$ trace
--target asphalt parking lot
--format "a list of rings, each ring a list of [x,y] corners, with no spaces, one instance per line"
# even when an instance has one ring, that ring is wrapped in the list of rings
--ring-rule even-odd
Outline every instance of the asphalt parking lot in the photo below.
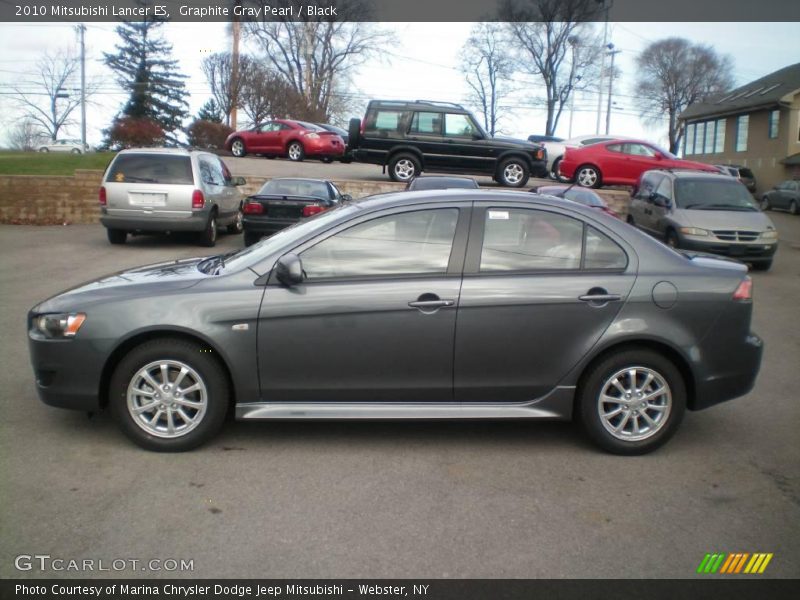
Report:
[[[166,576],[296,578],[429,578],[692,577],[706,552],[774,552],[764,577],[798,577],[800,552],[800,330],[797,307],[800,296],[800,217],[770,212],[782,237],[773,271],[755,274],[755,329],[767,343],[758,385],[748,396],[699,413],[689,413],[676,437],[657,453],[627,459],[599,453],[569,423],[229,423],[212,443],[186,455],[143,452],[123,437],[107,414],[88,416],[47,407],[37,399],[27,353],[25,314],[33,304],[70,286],[122,268],[165,259],[211,253],[184,238],[138,237],[123,247],[109,246],[102,226],[35,227],[0,226],[0,297],[2,414],[0,432],[0,577],[85,577],[93,572],[16,571],[13,558],[22,554],[44,554],[68,560],[193,559],[193,572],[133,571],[93,573],[98,576]],[[217,252],[242,246],[241,236],[221,236]]]

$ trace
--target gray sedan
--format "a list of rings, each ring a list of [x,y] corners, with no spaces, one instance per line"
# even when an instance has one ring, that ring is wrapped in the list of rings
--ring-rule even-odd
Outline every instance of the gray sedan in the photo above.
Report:
[[[108,408],[126,434],[142,447],[160,451],[188,450],[212,438],[230,410],[240,419],[577,419],[598,446],[621,455],[653,451],[675,433],[686,409],[699,410],[747,393],[753,387],[762,355],[762,340],[750,331],[753,286],[743,265],[722,259],[683,255],[600,211],[533,194],[479,190],[450,190],[382,195],[330,209],[236,253],[164,263],[126,271],[68,290],[33,307],[26,321],[38,394],[46,404],[92,412]]]

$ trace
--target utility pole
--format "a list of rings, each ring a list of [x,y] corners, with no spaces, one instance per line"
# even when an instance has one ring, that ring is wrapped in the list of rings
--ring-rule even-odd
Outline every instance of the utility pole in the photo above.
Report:
[[[574,88],[571,92],[570,105],[569,125],[568,132],[568,139],[572,138],[573,125],[573,121],[575,106],[575,91]],[[576,79],[576,83],[580,81],[581,77],[577,75]]]
[[[228,116],[229,126],[235,130],[237,129],[237,120],[238,114],[237,109],[239,101],[238,95],[239,85],[239,55],[240,37],[241,33],[240,29],[241,25],[239,18],[234,15],[232,24],[231,81],[230,80],[232,104],[230,112]],[[241,0],[235,0],[235,5],[241,5]]]
[[[86,27],[82,24],[76,26],[80,36],[81,72],[81,95],[80,99],[81,103],[81,138],[82,150],[85,151],[87,146],[86,101],[86,84],[85,61],[85,35]]]
[[[603,50],[601,54],[600,74],[598,88],[598,97],[596,121],[596,134],[600,134],[600,129],[603,99],[603,89],[605,70],[605,51],[608,41],[608,30],[609,12],[612,5],[613,7],[613,0],[596,0],[597,3],[603,6],[605,14],[604,22],[603,45]]]
[[[612,43],[607,45],[611,59],[611,63],[609,75],[608,99],[606,119],[605,134],[608,135],[610,130],[610,123],[612,103],[614,72],[615,55],[621,52],[620,50],[614,50],[614,44]]]

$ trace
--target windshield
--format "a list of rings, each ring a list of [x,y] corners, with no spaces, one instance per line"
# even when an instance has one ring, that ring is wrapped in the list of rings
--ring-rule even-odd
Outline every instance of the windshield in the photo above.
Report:
[[[318,132],[322,132],[327,131],[322,127],[312,123],[297,121],[296,123],[302,127],[308,130]]]
[[[675,190],[676,204],[678,208],[704,210],[722,209],[741,210],[756,210],[751,196],[747,189],[738,181],[722,179],[681,179],[675,182]]]
[[[258,194],[259,195],[298,196],[312,197],[322,199],[331,199],[326,182],[300,179],[273,179],[264,184]]]
[[[257,264],[274,253],[283,250],[288,251],[305,236],[314,232],[323,230],[340,217],[360,210],[357,203],[350,202],[305,219],[268,237],[264,238],[259,242],[243,249],[229,257],[225,257],[224,271],[229,273],[246,268],[251,268],[260,275],[273,265],[266,265],[263,269],[256,268]]]

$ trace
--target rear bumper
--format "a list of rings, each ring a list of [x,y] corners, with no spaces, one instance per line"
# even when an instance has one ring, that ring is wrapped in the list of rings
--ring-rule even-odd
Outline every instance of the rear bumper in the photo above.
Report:
[[[751,333],[746,339],[744,344],[738,345],[727,354],[725,372],[698,377],[695,381],[695,397],[691,410],[701,410],[749,393],[753,388],[759,371],[763,353],[763,341],[755,334]]]
[[[297,223],[300,219],[287,219],[261,218],[255,219],[244,216],[243,221],[243,229],[245,233],[250,233],[271,234]]]
[[[338,144],[333,144],[327,141],[313,140],[306,139],[304,142],[304,149],[307,156],[327,157],[334,158],[340,157],[345,153],[345,149],[344,145]]]
[[[103,226],[109,229],[148,231],[158,232],[171,231],[203,231],[206,226],[209,215],[205,212],[198,212],[184,218],[145,217],[139,216],[114,216],[106,214],[101,215],[100,221]]]

